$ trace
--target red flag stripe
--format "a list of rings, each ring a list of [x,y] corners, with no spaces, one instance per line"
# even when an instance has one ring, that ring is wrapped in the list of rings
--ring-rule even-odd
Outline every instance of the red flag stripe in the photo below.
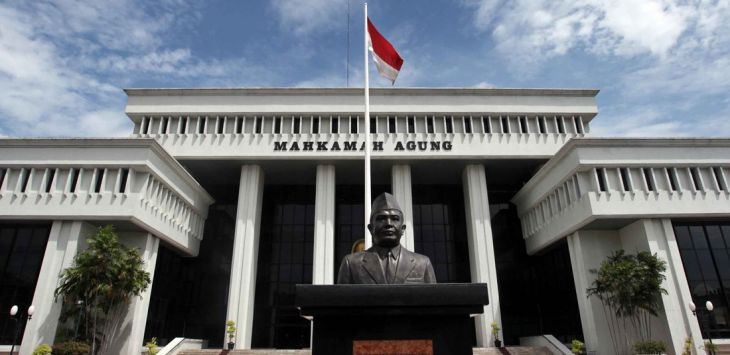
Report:
[[[404,61],[395,49],[378,31],[368,17],[368,31],[373,52],[384,62],[397,71],[399,71]]]

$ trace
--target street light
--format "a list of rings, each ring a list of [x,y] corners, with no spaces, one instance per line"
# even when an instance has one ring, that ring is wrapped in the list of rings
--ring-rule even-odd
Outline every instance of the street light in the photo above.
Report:
[[[18,311],[19,309],[17,305],[13,305],[10,310],[10,317],[15,321],[16,325],[15,333],[11,347],[10,355],[12,355],[14,351],[14,347],[17,341],[18,335],[20,328],[21,323],[18,320],[22,320],[22,316],[18,316]],[[33,315],[35,311],[35,307],[32,305],[28,308],[27,313],[26,322],[32,319],[32,315]]]
[[[714,306],[712,302],[708,300],[705,304],[705,307],[708,313],[708,325],[707,330],[708,340],[710,347],[710,351],[711,355],[715,355],[714,346],[712,342],[711,333],[710,326],[711,328],[710,312],[714,311]],[[698,311],[694,302],[690,301],[688,305],[694,316],[696,316]],[[699,316],[698,319],[699,321]]]

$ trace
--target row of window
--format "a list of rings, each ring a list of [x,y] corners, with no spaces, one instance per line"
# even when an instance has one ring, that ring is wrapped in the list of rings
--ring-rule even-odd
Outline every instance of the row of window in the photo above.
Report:
[[[31,192],[48,193],[59,191],[67,193],[74,193],[78,191],[84,191],[92,193],[108,192],[125,193],[128,188],[129,169],[125,168],[117,169],[93,168],[0,168],[0,188],[4,191],[11,191],[21,193]]]
[[[298,116],[248,116],[220,117],[198,116],[200,117],[143,117],[139,124],[137,132],[142,135],[167,134],[261,134],[265,133],[282,134],[318,134],[323,133],[338,134],[342,133],[359,134],[364,123],[360,116],[312,116],[308,117]],[[480,133],[484,134],[499,133],[534,133],[581,134],[586,133],[582,116],[459,116],[405,116],[370,117],[370,133],[463,133],[467,134]]]
[[[625,192],[638,191],[650,191],[654,192],[660,190],[676,192],[689,191],[699,192],[716,191],[729,191],[726,167],[714,166],[716,167],[670,167],[648,168],[594,168],[594,175],[599,191],[604,192],[611,190],[617,190]]]

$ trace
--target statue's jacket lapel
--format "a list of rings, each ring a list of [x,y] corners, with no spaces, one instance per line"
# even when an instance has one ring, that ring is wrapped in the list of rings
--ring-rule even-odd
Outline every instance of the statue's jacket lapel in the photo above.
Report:
[[[412,253],[401,246],[400,251],[399,261],[397,266],[395,279],[394,284],[405,284],[408,276],[416,265],[415,257]]]
[[[368,252],[363,253],[361,266],[362,266],[375,284],[384,284],[386,283],[383,270],[378,259],[377,253],[368,251]]]

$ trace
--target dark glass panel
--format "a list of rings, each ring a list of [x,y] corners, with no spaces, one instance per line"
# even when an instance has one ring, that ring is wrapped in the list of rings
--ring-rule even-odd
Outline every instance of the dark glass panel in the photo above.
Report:
[[[694,222],[688,223],[674,223],[674,229],[688,282],[694,303],[698,305],[698,320],[704,336],[710,335],[714,338],[725,338],[730,337],[730,315],[728,306],[730,302],[728,290],[730,289],[730,249],[727,240],[730,224],[726,222],[719,223],[715,222]],[[704,310],[704,303],[709,300],[716,306],[714,311],[710,313]],[[687,229],[691,236],[692,246],[680,241],[686,239]]]
[[[265,186],[258,257],[258,263],[252,345],[256,348],[292,348],[296,349],[309,347],[310,323],[299,316],[298,311],[294,305],[294,284],[312,284],[312,254],[315,190],[314,186]],[[282,212],[278,219],[278,211]]]
[[[6,312],[14,305],[18,305],[21,313],[25,313],[32,301],[50,231],[50,224],[18,224],[0,223],[0,309]],[[11,318],[4,316],[0,318],[0,344],[12,344],[16,324]],[[19,330],[21,335],[24,330],[24,324]]]

